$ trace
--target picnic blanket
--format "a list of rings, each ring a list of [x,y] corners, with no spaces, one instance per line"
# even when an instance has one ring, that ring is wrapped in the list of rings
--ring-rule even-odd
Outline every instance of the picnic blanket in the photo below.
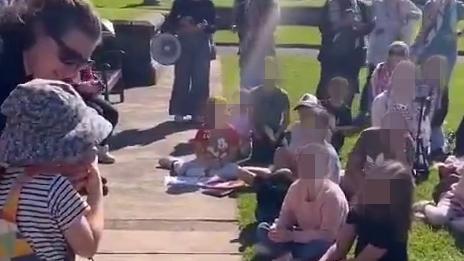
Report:
[[[212,177],[195,177],[173,176],[165,176],[164,183],[167,189],[186,188],[196,188],[201,189],[203,194],[214,196],[221,197],[229,195],[238,189],[245,187],[246,185],[243,181],[239,180],[233,180],[227,181],[223,180],[216,176]]]

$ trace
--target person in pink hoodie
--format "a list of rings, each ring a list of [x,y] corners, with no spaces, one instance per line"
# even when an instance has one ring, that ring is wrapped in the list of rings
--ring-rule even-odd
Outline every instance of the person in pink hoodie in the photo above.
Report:
[[[327,250],[335,240],[348,212],[348,203],[340,187],[327,177],[330,154],[325,146],[318,144],[310,143],[302,148],[297,157],[298,178],[290,187],[284,200],[279,217],[273,224],[262,223],[258,226],[257,233],[258,243],[256,247],[258,259],[269,260],[284,257],[291,254],[293,258],[304,260],[318,260]]]

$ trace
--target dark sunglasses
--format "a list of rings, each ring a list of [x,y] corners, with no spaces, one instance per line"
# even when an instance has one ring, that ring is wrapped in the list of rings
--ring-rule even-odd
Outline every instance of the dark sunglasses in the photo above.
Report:
[[[57,44],[59,48],[58,53],[58,57],[61,63],[62,63],[69,66],[75,66],[79,68],[88,66],[93,64],[93,61],[89,59],[84,58],[81,54],[68,46],[64,43],[64,41],[57,37],[52,38],[54,39],[54,40]]]

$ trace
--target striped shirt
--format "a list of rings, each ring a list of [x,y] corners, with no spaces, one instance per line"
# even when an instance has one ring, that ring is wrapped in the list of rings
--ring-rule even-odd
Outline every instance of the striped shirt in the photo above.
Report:
[[[58,175],[46,175],[40,174],[24,184],[21,192],[18,209],[17,222],[20,233],[24,236],[38,256],[45,261],[61,260],[65,260],[68,249],[67,245],[63,232],[70,228],[73,222],[82,216],[88,207],[86,202],[73,187],[66,177]],[[10,189],[14,183],[17,177],[24,173],[21,169],[12,169],[7,169],[5,174],[0,177],[0,207],[4,206],[6,198]]]

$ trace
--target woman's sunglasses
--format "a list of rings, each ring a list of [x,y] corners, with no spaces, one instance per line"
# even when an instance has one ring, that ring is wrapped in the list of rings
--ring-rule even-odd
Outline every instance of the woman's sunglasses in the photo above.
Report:
[[[61,63],[62,63],[69,66],[74,66],[78,68],[81,68],[93,64],[93,61],[91,59],[87,59],[83,57],[80,53],[71,48],[64,43],[64,41],[57,37],[55,38],[56,37],[53,38],[57,44],[59,48],[58,53],[58,57]]]

